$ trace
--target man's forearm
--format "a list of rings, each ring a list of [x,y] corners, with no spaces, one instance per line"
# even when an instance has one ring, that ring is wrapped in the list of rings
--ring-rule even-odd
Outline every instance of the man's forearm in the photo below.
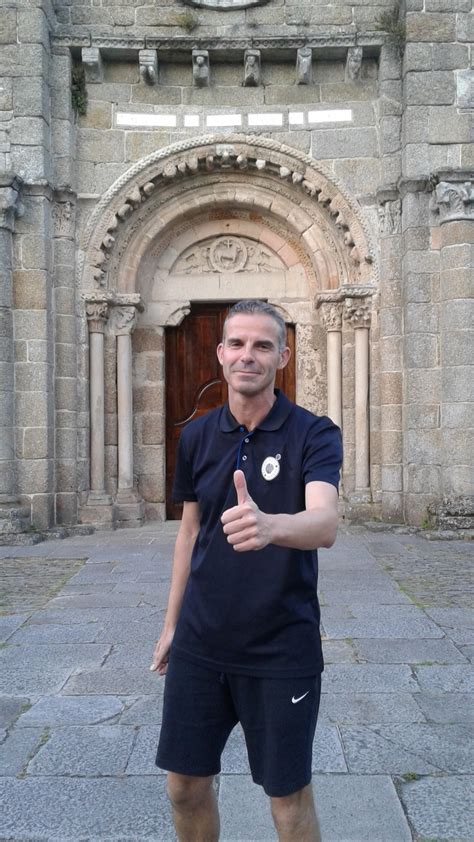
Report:
[[[197,536],[197,532],[182,532],[181,529],[177,536],[173,560],[172,575],[164,626],[164,630],[174,630],[177,622],[190,570],[190,565],[193,548]]]
[[[295,514],[264,515],[268,519],[271,538],[269,542],[278,546],[287,547],[303,550],[310,550],[322,547],[328,548],[335,542],[337,527],[337,512],[323,508],[308,509]]]

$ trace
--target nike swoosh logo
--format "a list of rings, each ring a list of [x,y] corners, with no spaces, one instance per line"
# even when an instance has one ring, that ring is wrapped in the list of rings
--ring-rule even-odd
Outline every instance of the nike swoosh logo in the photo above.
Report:
[[[310,691],[308,690],[307,692],[298,698],[292,697],[292,703],[295,704],[299,702],[303,699],[308,695]]]

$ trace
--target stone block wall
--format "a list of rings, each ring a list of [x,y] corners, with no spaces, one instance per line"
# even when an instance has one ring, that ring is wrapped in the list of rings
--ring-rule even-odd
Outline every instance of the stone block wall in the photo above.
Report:
[[[468,322],[474,217],[472,121],[473,12],[471,0],[405,0],[400,11],[406,37],[402,55],[390,34],[381,32],[381,17],[393,9],[393,0],[272,0],[243,10],[220,11],[163,0],[15,0],[1,10],[0,39],[0,192],[14,184],[20,198],[1,217],[0,355],[2,391],[0,458],[15,498],[29,505],[35,526],[76,522],[90,484],[89,338],[82,299],[80,253],[84,229],[97,202],[118,178],[149,154],[182,140],[237,132],[269,137],[314,157],[361,205],[373,242],[374,277],[380,280],[373,304],[370,353],[371,485],[375,511],[387,520],[424,523],[444,500],[450,512],[465,511],[472,493],[471,434],[472,335]],[[136,479],[150,516],[163,516],[163,407],[154,399],[163,392],[163,336],[138,329],[133,335],[134,432]],[[105,335],[105,441],[107,493],[115,494],[118,450],[115,379],[115,338],[109,325]],[[342,338],[345,384],[343,398],[347,491],[355,487],[354,332],[345,325]],[[317,374],[306,398],[319,404],[325,400],[324,331],[317,323],[304,325],[305,344],[317,349]],[[70,98],[71,70],[83,60],[86,64],[88,107],[85,116],[74,114]],[[209,50],[209,85],[193,81],[193,49]],[[244,85],[246,49],[260,49],[260,83]],[[297,50],[303,41],[312,45],[312,61],[303,80],[298,76]],[[362,68],[351,75],[347,65],[347,49],[363,48]],[[157,77],[140,70],[140,51],[146,50]],[[301,381],[310,379],[302,360]]]

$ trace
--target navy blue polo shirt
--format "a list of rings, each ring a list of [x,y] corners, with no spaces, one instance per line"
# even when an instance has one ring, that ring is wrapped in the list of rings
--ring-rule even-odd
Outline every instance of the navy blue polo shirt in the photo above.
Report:
[[[317,480],[338,486],[342,454],[340,429],[328,418],[316,416],[288,400],[284,394],[277,391],[277,398],[269,413],[251,433],[240,425],[231,414],[227,404],[209,412],[186,426],[180,436],[173,494],[175,502],[198,501],[200,514],[200,531],[193,550],[191,567],[173,643],[173,650],[182,657],[223,672],[273,677],[313,676],[323,669],[319,624],[320,614],[317,592],[317,553],[269,545],[262,550],[237,553],[227,541],[220,519],[223,512],[237,503],[232,473],[239,467],[245,473],[249,493],[261,510],[267,513],[296,513],[305,509],[305,484]]]

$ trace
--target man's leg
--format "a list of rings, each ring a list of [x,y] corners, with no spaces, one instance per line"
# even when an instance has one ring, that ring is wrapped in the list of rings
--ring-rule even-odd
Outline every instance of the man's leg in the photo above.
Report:
[[[320,842],[321,838],[315,809],[311,783],[302,789],[288,796],[271,798],[271,809],[274,822],[278,835],[279,842]]]
[[[214,776],[206,777],[199,777],[176,774],[169,772],[167,778],[167,789],[172,808],[174,824],[179,842],[218,842],[220,825],[215,792],[213,785]]]

